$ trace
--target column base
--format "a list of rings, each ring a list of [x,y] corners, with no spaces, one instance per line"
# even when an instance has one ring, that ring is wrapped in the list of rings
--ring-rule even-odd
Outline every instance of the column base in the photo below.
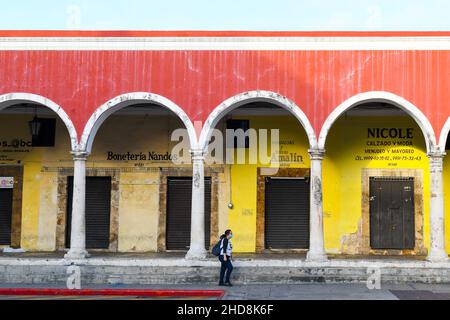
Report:
[[[89,257],[90,256],[88,252],[85,250],[75,249],[71,249],[64,255],[64,259],[73,260],[83,260]]]
[[[445,262],[449,261],[449,258],[447,253],[442,249],[431,249],[427,257],[427,260],[431,262]]]
[[[328,258],[325,252],[321,251],[320,252],[316,251],[311,251],[310,249],[307,253],[306,260],[308,262],[324,262],[328,261]]]
[[[190,260],[205,260],[207,255],[207,251],[203,248],[190,248],[185,257],[185,259]]]

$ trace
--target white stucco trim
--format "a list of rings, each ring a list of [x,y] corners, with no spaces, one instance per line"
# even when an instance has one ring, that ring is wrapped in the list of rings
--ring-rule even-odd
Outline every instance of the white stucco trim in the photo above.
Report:
[[[216,107],[209,115],[202,129],[199,140],[199,147],[206,152],[213,131],[217,124],[226,114],[243,105],[253,102],[268,102],[280,106],[296,117],[306,132],[311,149],[314,149],[317,145],[315,132],[307,117],[303,112],[294,102],[279,94],[270,91],[258,90],[250,91],[238,94],[226,100]]]
[[[427,153],[434,151],[436,144],[436,140],[433,128],[427,117],[415,106],[404,98],[389,92],[379,91],[372,91],[358,94],[348,99],[342,103],[335,109],[330,114],[324,123],[321,130],[318,141],[318,149],[325,149],[326,139],[331,128],[335,121],[348,110],[357,105],[362,103],[373,102],[382,102],[389,103],[401,109],[411,116],[416,121],[423,133],[426,144]]]
[[[26,93],[22,93],[9,93],[0,95],[0,110],[1,110],[19,103],[35,103],[41,105],[50,109],[55,112],[64,123],[68,131],[70,137],[71,147],[72,150],[76,150],[78,142],[77,132],[71,120],[64,110],[57,104],[51,100],[45,97],[36,94]]]
[[[281,259],[274,258],[273,255],[269,258],[266,256],[244,259],[240,259],[232,263],[237,266],[242,267],[322,267],[340,268],[365,268],[369,267],[388,268],[406,268],[410,270],[416,268],[420,269],[424,272],[428,270],[438,270],[444,268],[450,268],[450,261],[431,262],[424,260],[409,260],[392,258],[388,259],[332,259],[325,261],[307,261],[304,259],[288,257]],[[144,255],[137,254],[126,258],[110,256],[111,257],[93,257],[77,262],[77,265],[94,266],[103,266],[123,268],[136,266],[143,267],[218,267],[217,259],[192,260],[176,257],[167,257],[163,255],[148,257]],[[16,257],[4,255],[0,257],[0,267],[7,266],[28,266],[32,267],[47,266],[64,266],[71,265],[73,262],[69,260],[52,257]]]
[[[92,115],[86,124],[80,140],[80,150],[90,153],[92,149],[92,145],[97,132],[102,124],[111,114],[128,106],[140,103],[148,103],[150,102],[161,106],[171,111],[181,119],[187,130],[189,136],[191,149],[195,149],[197,142],[197,137],[195,129],[191,121],[185,112],[180,107],[170,100],[160,95],[147,92],[133,92],[120,95],[110,100],[98,108]]]
[[[445,152],[445,148],[448,136],[450,132],[450,116],[446,121],[441,131],[439,139],[439,150]]]
[[[291,36],[285,37],[241,37],[237,36],[223,37],[187,37],[181,36],[179,37],[0,37],[0,51],[13,50],[105,50],[130,50],[135,51],[144,50],[148,51],[159,50],[195,50],[199,51],[206,50],[269,50],[277,51],[282,50],[329,51],[352,50],[399,50],[403,51],[416,50],[450,50],[450,36],[425,36],[367,37],[362,36],[348,37],[331,36],[327,37],[295,37]]]

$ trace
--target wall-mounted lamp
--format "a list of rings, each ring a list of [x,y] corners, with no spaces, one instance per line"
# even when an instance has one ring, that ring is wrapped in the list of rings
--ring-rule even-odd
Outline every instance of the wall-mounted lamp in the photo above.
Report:
[[[41,128],[41,122],[37,116],[37,109],[35,106],[35,112],[34,117],[29,123],[30,132],[32,136],[38,136],[40,132]]]

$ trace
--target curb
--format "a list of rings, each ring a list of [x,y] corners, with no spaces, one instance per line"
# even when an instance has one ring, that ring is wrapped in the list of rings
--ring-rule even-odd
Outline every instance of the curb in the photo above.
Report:
[[[34,288],[0,288],[0,295],[18,295],[53,296],[133,296],[156,297],[214,297],[223,298],[225,291],[223,290],[157,290],[135,289],[60,289],[46,288],[42,289]]]

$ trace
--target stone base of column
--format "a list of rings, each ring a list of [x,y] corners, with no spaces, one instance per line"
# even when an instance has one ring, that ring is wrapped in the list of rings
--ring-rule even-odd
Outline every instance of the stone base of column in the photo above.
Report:
[[[185,259],[192,260],[202,260],[206,259],[207,255],[207,251],[203,248],[190,248],[185,257]]]
[[[431,249],[427,257],[427,260],[431,262],[445,262],[449,261],[449,258],[447,253],[442,249]]]
[[[64,259],[73,260],[82,260],[87,258],[90,256],[88,252],[85,250],[70,249],[64,256]]]
[[[324,262],[328,261],[328,258],[325,252],[321,251],[314,251],[310,250],[307,252],[306,261],[309,262]]]

